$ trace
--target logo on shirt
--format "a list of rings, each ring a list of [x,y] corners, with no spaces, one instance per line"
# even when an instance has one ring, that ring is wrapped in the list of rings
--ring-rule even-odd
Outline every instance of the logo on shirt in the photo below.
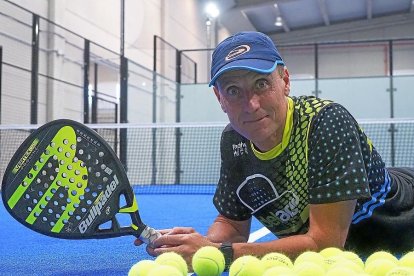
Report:
[[[238,157],[248,153],[247,147],[246,143],[242,142],[241,142],[237,144],[233,144],[232,146],[234,157]]]
[[[248,45],[241,45],[231,50],[225,58],[226,61],[229,61],[240,56],[241,55],[246,53],[250,51],[250,46]]]
[[[290,199],[287,204],[286,204],[280,209],[274,212],[270,212],[267,216],[262,216],[258,217],[258,218],[265,227],[271,228],[287,223],[290,219],[294,218],[299,212],[299,198],[295,193],[287,191],[283,194],[280,196],[289,196],[290,194]]]

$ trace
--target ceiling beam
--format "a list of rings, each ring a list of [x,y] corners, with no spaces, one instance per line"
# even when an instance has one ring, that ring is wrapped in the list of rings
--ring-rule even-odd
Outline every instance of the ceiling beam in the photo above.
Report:
[[[339,35],[344,33],[346,34],[351,32],[356,33],[369,30],[389,27],[394,26],[405,26],[408,24],[414,24],[414,13],[407,13],[409,14],[387,16],[379,18],[373,18],[369,23],[365,20],[358,20],[353,22],[334,24],[329,26],[317,27],[309,29],[295,30],[290,32],[289,34],[285,33],[279,33],[270,35],[272,39],[284,44],[300,43],[312,41],[325,40],[325,37]]]
[[[279,15],[281,16],[283,25],[282,26],[285,32],[290,32],[290,30],[289,26],[288,26],[286,21],[283,16]]]
[[[264,6],[272,5],[276,2],[273,0],[274,1],[268,0],[235,0],[237,8],[242,9],[259,8],[257,7]]]
[[[367,19],[372,19],[372,0],[366,0],[367,14]]]
[[[329,26],[330,24],[330,22],[327,10],[326,4],[326,0],[319,0],[318,3],[319,8],[323,19],[326,26]]]
[[[276,11],[277,16],[279,16],[281,18],[282,22],[282,26],[285,32],[290,32],[290,29],[288,25],[287,26],[287,21],[285,19],[284,14],[283,16],[280,10],[277,2],[275,2],[274,5],[274,7]]]
[[[236,7],[241,9],[245,9],[258,8],[262,6],[266,6],[273,5],[276,1],[278,4],[283,3],[299,1],[302,1],[300,0],[276,0],[278,1],[272,0],[234,0],[236,4],[235,8]]]

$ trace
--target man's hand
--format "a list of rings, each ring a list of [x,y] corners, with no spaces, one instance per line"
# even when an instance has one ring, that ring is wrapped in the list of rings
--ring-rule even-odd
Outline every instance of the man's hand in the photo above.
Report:
[[[191,261],[192,257],[197,250],[202,247],[207,246],[212,246],[219,247],[219,243],[215,244],[210,241],[204,236],[196,232],[193,228],[187,227],[176,227],[172,229],[161,230],[162,236],[155,240],[151,246],[147,246],[146,251],[152,256],[157,256],[163,253],[172,251],[177,253],[181,255],[186,261],[189,267],[191,268]],[[143,241],[136,240],[134,245],[141,245]]]

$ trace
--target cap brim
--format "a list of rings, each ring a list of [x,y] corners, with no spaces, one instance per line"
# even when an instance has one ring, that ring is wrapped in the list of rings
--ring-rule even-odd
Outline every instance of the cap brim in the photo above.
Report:
[[[209,83],[209,87],[213,86],[218,78],[224,73],[229,71],[236,70],[244,70],[253,71],[259,73],[266,74],[270,73],[274,71],[277,65],[284,65],[284,62],[281,60],[276,60],[276,62],[269,61],[265,60],[253,59],[246,59],[244,60],[237,60],[233,62],[228,63],[215,74]]]

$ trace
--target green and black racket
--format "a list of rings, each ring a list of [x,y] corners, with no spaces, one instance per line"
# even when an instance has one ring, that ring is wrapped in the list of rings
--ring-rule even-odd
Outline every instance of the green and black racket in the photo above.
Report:
[[[21,223],[33,230],[46,235],[65,239],[108,238],[129,235],[134,235],[149,244],[162,234],[147,226],[141,221],[136,200],[123,166],[110,146],[94,131],[82,124],[71,120],[57,120],[46,124],[37,129],[24,141],[10,161],[4,175],[2,185],[2,196],[4,205],[10,214]],[[120,225],[119,217],[122,213],[130,215],[129,223],[125,226]]]

